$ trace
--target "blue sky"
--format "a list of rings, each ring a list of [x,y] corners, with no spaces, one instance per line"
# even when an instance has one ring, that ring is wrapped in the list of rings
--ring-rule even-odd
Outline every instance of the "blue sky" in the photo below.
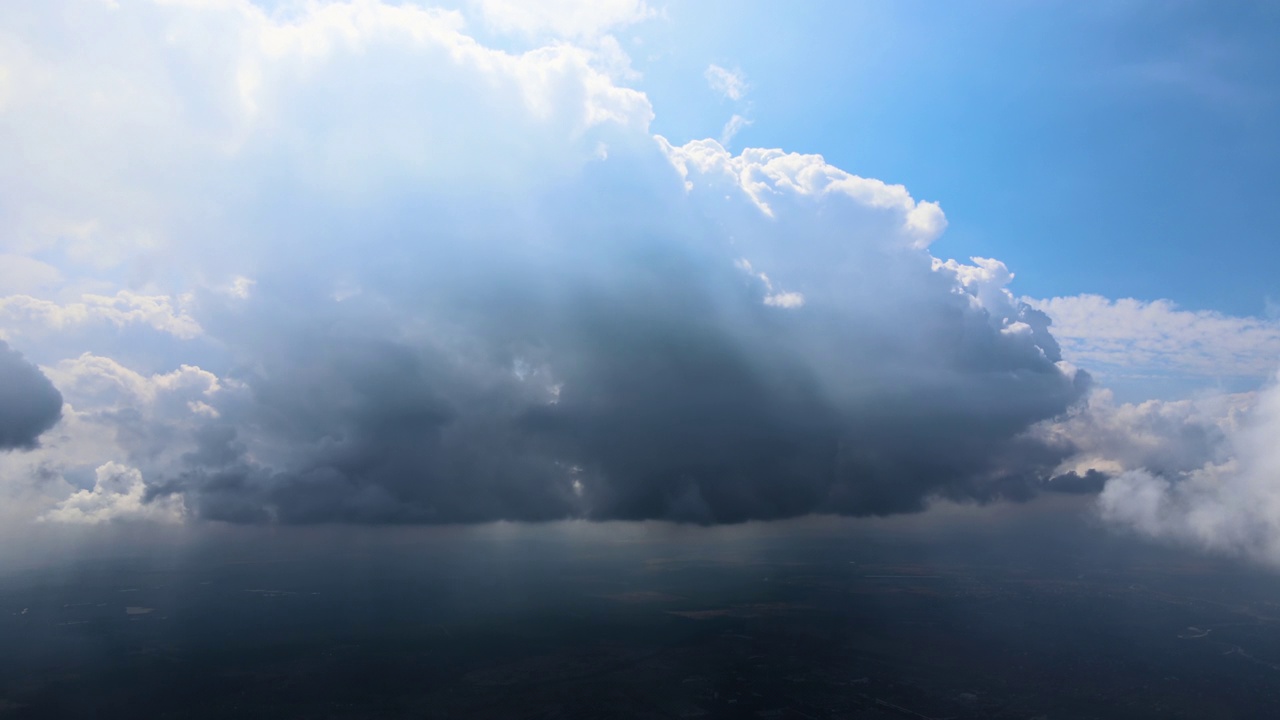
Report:
[[[1153,536],[1280,562],[1274,436],[1280,429],[1280,321],[1269,311],[1279,210],[1270,195],[1277,148],[1277,10],[1198,3],[770,3],[519,0],[252,2],[248,0],[53,0],[0,6],[0,446],[0,512],[14,527],[146,523],[419,523],[589,519],[728,523],[821,514],[923,513],[943,503],[1007,503],[1060,492],[1096,493],[1093,509],[1107,521]]]
[[[1273,269],[1280,261],[1280,204],[1275,201],[1275,168],[1280,166],[1280,55],[1273,46],[1280,31],[1280,8],[1273,3],[1152,2],[986,2],[979,7],[958,3],[890,2],[799,4],[707,2],[667,4],[668,20],[641,25],[633,60],[658,111],[653,129],[677,141],[714,134],[731,112],[743,112],[754,122],[737,136],[737,143],[820,153],[836,166],[908,186],[915,195],[941,202],[951,224],[939,248],[952,253],[1000,257],[1016,272],[1019,292],[1041,297],[1095,292],[1109,297],[1170,298],[1185,307],[1245,315],[1263,315],[1266,297],[1280,294]],[[732,103],[708,94],[699,69],[710,63],[741,69],[751,86],[744,103]]]

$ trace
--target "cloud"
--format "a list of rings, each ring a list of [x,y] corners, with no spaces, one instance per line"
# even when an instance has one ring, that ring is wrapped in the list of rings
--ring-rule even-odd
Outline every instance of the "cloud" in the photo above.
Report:
[[[144,376],[109,358],[86,353],[77,358],[65,360],[50,368],[49,373],[64,390],[73,404],[120,409],[135,409],[162,401],[191,409],[196,403],[220,393],[224,388],[217,376],[197,366],[185,365],[170,372]]]
[[[1133,468],[1109,480],[1098,501],[1102,516],[1115,524],[1158,539],[1191,545],[1208,550],[1246,556],[1280,566],[1280,491],[1274,480],[1280,473],[1280,455],[1275,440],[1280,430],[1280,385],[1273,384],[1256,395],[1245,409],[1236,411],[1224,425],[1217,452],[1206,456],[1203,465],[1180,473],[1158,466]]]
[[[670,160],[686,181],[686,186],[692,189],[695,177],[703,179],[710,186],[732,188],[736,194],[744,194],[765,216],[774,217],[773,199],[790,200],[803,198],[816,201],[831,196],[843,197],[834,201],[837,206],[858,208],[857,216],[864,221],[849,229],[850,234],[870,235],[879,232],[901,239],[918,248],[925,248],[941,235],[946,226],[945,216],[937,202],[916,202],[903,185],[889,185],[879,180],[856,176],[826,163],[822,156],[787,153],[779,149],[748,148],[735,156],[713,140],[692,141],[682,146],[672,146],[664,139],[658,138]],[[878,221],[866,222],[876,216]]]
[[[169,371],[146,375],[135,371],[108,357],[86,353],[44,368],[50,380],[60,388],[63,402],[61,422],[42,436],[39,446],[22,453],[0,453],[0,508],[9,527],[45,515],[69,497],[79,494],[80,499],[115,503],[115,491],[94,490],[98,468],[113,464],[162,477],[185,466],[185,457],[210,444],[208,426],[225,411],[233,411],[246,392],[244,387],[190,364]],[[139,495],[144,504],[152,501],[152,484],[146,482],[140,492],[127,482],[124,495]],[[68,517],[62,514],[45,518],[59,521]],[[87,509],[81,502],[68,507]],[[127,513],[121,519],[141,516]]]
[[[759,280],[767,293],[763,299],[764,304],[769,306],[793,309],[804,306],[804,297],[802,293],[777,290],[767,274],[762,272],[756,272],[749,261],[744,258],[739,258],[734,265],[750,276]]]
[[[1076,450],[1061,469],[1082,474],[1095,470],[1112,475],[1142,469],[1173,477],[1182,477],[1210,463],[1223,463],[1230,457],[1226,440],[1255,399],[1252,394],[1206,396],[1198,399],[1175,401],[1150,400],[1139,403],[1116,403],[1111,390],[1099,389],[1091,393],[1086,401],[1061,417],[1038,427],[1035,432],[1047,444],[1072,447]]]
[[[68,326],[95,321],[105,321],[119,327],[132,324],[141,324],[182,339],[191,339],[202,333],[199,324],[169,297],[161,295],[142,295],[126,290],[122,290],[111,296],[89,294],[83,295],[80,302],[62,304],[25,295],[0,296],[0,317],[8,318],[10,323],[17,321],[35,322],[56,330],[65,330]]]
[[[1051,492],[1074,494],[1096,494],[1101,492],[1109,478],[1106,474],[1095,469],[1089,469],[1082,474],[1076,471],[1071,471],[1050,478],[1045,485],[1045,489]]]
[[[722,130],[719,141],[721,145],[728,147],[733,138],[736,136],[741,129],[752,124],[751,121],[738,114],[734,114],[726,124]]]
[[[180,496],[170,496],[154,499],[146,498],[146,485],[138,469],[111,462],[96,467],[94,488],[76,492],[40,517],[41,521],[93,525],[110,522],[127,521],[145,521],[165,523],[180,523],[187,513]]]
[[[1045,445],[1071,449],[1044,488],[1053,492],[1098,493],[1097,508],[1101,517],[1115,528],[1202,550],[1241,556],[1280,566],[1280,491],[1274,480],[1280,473],[1280,457],[1274,440],[1280,432],[1280,384],[1273,383],[1258,392],[1206,395],[1190,400],[1116,403],[1108,390],[1094,390],[1086,403],[1073,408],[1063,417],[1041,423],[1031,432]]]
[[[23,255],[11,254],[0,254],[0,287],[13,291],[36,292],[50,288],[62,281],[62,275],[56,268],[44,262]]]
[[[537,231],[509,232],[506,218],[467,217],[465,230],[434,222],[437,237],[469,232],[477,246],[417,244],[392,268],[350,257],[342,270],[362,275],[364,292],[336,301],[329,286],[291,274],[262,275],[251,299],[200,319],[245,365],[239,380],[252,389],[253,403],[209,423],[212,444],[159,484],[157,493],[181,493],[202,517],[236,521],[436,522],[566,517],[674,519],[721,523],[820,512],[863,514],[916,511],[934,494],[979,498],[1024,494],[1061,459],[1057,451],[1023,437],[1030,424],[1063,411],[1080,395],[1083,379],[1059,367],[1045,319],[998,287],[1009,275],[957,263],[935,263],[921,247],[914,200],[878,185],[863,186],[812,158],[758,172],[781,155],[722,157],[705,173],[684,159],[708,147],[660,145],[644,158],[610,159],[558,194],[533,198]],[[611,195],[622,177],[630,189],[625,198]],[[768,215],[752,197],[770,197]],[[836,190],[808,176],[835,178]],[[602,210],[583,218],[583,206]]]
[[[1094,294],[1043,300],[1023,299],[1053,319],[1054,336],[1062,343],[1064,355],[1073,362],[1097,370],[1100,374],[1117,376],[1152,375],[1204,377],[1245,377],[1261,379],[1269,375],[1280,358],[1280,323],[1257,318],[1235,317],[1209,311],[1185,311],[1166,299],[1148,302],[1131,299],[1110,300]]]
[[[1082,399],[1089,377],[1062,361],[1046,315],[1010,294],[1011,272],[996,259],[936,259],[928,250],[947,225],[941,208],[894,185],[844,172],[819,156],[756,148],[733,154],[712,139],[676,145],[649,133],[649,99],[600,69],[594,52],[563,42],[514,55],[486,48],[468,36],[457,14],[375,2],[315,4],[276,18],[245,2],[129,4],[112,11],[67,0],[85,14],[60,13],[58,4],[0,9],[0,29],[20,14],[47,13],[44,35],[8,45],[23,72],[44,82],[11,87],[12,133],[0,139],[2,156],[66,160],[0,166],[4,238],[26,238],[9,250],[59,258],[58,271],[102,284],[143,277],[149,296],[100,293],[82,312],[116,313],[151,335],[95,338],[101,346],[46,364],[73,411],[74,426],[40,459],[73,490],[44,512],[49,519],[139,517],[154,503],[160,515],[244,522],[459,522],[564,518],[658,518],[711,523],[814,513],[880,514],[920,510],[934,497],[958,500],[1027,497],[1055,473],[1075,448],[1032,431]],[[74,305],[24,302],[51,317],[67,317]],[[84,247],[118,249],[104,261],[83,262]],[[172,343],[174,323],[200,335],[196,342]],[[183,67],[180,83],[153,68]],[[45,46],[66,50],[51,63]]]
[[[644,94],[614,84],[591,50],[562,43],[515,55],[484,47],[465,34],[461,15],[412,5],[362,1],[307,4],[277,18],[247,1],[182,3],[141,2],[113,9],[95,0],[61,0],[36,7],[0,7],[0,64],[10,69],[5,132],[0,138],[0,186],[8,211],[0,251],[45,258],[70,278],[77,271],[154,286],[172,296],[190,290],[198,270],[214,279],[250,272],[262,246],[288,244],[301,255],[329,218],[317,214],[308,228],[290,221],[309,208],[289,208],[277,185],[285,178],[308,197],[326,195],[332,212],[414,187],[423,193],[501,191],[503,182],[537,175],[548,181],[573,173],[613,139],[609,128],[644,129],[653,113]],[[519,134],[498,112],[519,117]]]
[[[57,423],[61,416],[62,396],[40,369],[25,360],[23,356],[4,342],[0,340],[0,450],[29,449],[36,446],[39,436]]]
[[[745,77],[740,70],[728,70],[716,64],[710,64],[703,74],[711,89],[725,98],[735,101],[741,100],[746,94],[748,87]]]
[[[575,39],[589,39],[619,27],[636,23],[656,16],[657,12],[641,0],[545,0],[533,3],[516,0],[473,0],[472,5],[477,8],[486,23],[498,31],[533,36],[548,34],[556,37]]]
[[[804,297],[801,293],[795,292],[782,292],[778,293],[773,293],[765,296],[764,301],[766,305],[777,307],[792,309],[798,308],[804,306]]]

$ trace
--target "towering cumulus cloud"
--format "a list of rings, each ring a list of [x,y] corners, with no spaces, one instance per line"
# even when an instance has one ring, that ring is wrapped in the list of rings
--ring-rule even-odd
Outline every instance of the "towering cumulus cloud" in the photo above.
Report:
[[[57,422],[61,414],[62,398],[60,394],[39,369],[25,360],[20,353],[12,349],[4,342],[0,340],[0,450],[34,447],[39,436]]]
[[[95,344],[62,355],[56,376],[76,413],[65,442],[32,460],[70,486],[47,519],[98,521],[160,502],[164,516],[246,521],[460,522],[496,519],[664,518],[711,523],[822,512],[866,514],[914,511],[932,496],[981,499],[1027,495],[1073,451],[1061,438],[1027,431],[1076,404],[1089,379],[1062,361],[1045,317],[1006,291],[1011,274],[999,260],[942,261],[928,251],[947,224],[938,205],[913,199],[904,188],[846,173],[813,156],[752,148],[734,156],[712,140],[675,144],[649,133],[650,102],[610,72],[614,59],[563,42],[514,56],[472,41],[460,15],[369,1],[309,5],[291,14],[269,15],[246,2],[120,3],[68,0],[0,9],[7,78],[2,102],[9,119],[0,154],[31,161],[0,168],[11,233],[101,297],[114,281],[160,310],[128,326],[93,317],[61,328],[57,347],[77,331]],[[47,337],[34,315],[10,332]],[[64,308],[87,302],[77,296],[35,298]]]

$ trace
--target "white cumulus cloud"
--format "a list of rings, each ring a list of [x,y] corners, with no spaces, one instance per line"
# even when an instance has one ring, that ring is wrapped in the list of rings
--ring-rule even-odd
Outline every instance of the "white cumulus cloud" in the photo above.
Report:
[[[190,339],[202,334],[201,326],[172,297],[161,295],[145,295],[126,290],[121,290],[110,296],[85,293],[78,302],[60,304],[56,302],[24,295],[0,296],[0,316],[10,322],[17,321],[34,322],[59,330],[94,321],[103,321],[119,327],[134,324],[144,325],[182,339]]]
[[[1213,551],[1242,555],[1280,567],[1280,446],[1280,385],[1272,385],[1257,396],[1255,405],[1223,438],[1223,451],[1218,458],[1208,458],[1202,467],[1181,475],[1144,468],[1127,471],[1109,480],[1099,499],[1099,507],[1104,518],[1119,525],[1162,540],[1188,544]]]
[[[146,497],[147,488],[139,469],[111,462],[96,467],[94,488],[75,492],[39,518],[44,521],[52,522],[93,525],[118,521],[144,521],[166,523],[180,523],[185,519],[186,509],[180,496],[172,495],[153,499]]]

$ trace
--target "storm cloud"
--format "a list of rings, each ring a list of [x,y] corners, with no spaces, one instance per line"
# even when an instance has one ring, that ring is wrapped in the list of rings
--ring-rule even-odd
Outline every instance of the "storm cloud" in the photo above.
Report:
[[[931,499],[985,500],[1033,495],[1075,450],[1069,439],[1031,431],[1075,406],[1089,388],[1088,375],[1063,362],[1045,314],[1013,298],[1009,269],[996,259],[945,260],[929,250],[947,226],[942,209],[896,185],[847,173],[816,156],[753,148],[734,155],[710,139],[677,144],[650,133],[653,110],[644,94],[626,87],[612,57],[562,43],[516,55],[485,48],[470,38],[458,14],[371,2],[318,4],[282,17],[244,3],[140,4],[109,11],[73,1],[110,31],[54,69],[24,55],[66,91],[88,82],[130,88],[130,103],[98,102],[93,133],[78,132],[76,113],[47,114],[42,96],[18,82],[10,91],[17,141],[48,149],[65,134],[86,147],[84,178],[115,182],[116,202],[56,192],[65,179],[33,166],[13,225],[34,235],[87,217],[94,222],[46,237],[46,249],[96,281],[131,277],[127,299],[146,298],[146,314],[85,314],[77,329],[108,323],[146,336],[125,348],[103,341],[58,365],[85,441],[70,435],[61,456],[44,458],[75,492],[44,516],[71,522],[154,516],[252,522],[407,522],[643,518],[719,523],[817,513],[882,514],[918,511]],[[101,60],[119,55],[185,69],[183,78],[120,75]],[[101,304],[69,294],[10,302],[50,318]],[[75,36],[74,19],[37,24],[60,40]],[[138,95],[173,113],[134,114]],[[9,9],[13,28],[38,12]],[[238,49],[204,56],[202,46]]]
[[[27,449],[35,447],[40,435],[55,425],[61,416],[62,396],[45,375],[35,366],[24,359],[22,355],[0,340],[0,450]]]
[[[398,260],[389,265],[380,251],[386,240],[369,231],[343,263],[344,292],[334,278],[301,277],[287,269],[261,275],[249,299],[210,302],[197,316],[239,362],[231,376],[247,390],[196,438],[198,447],[154,489],[157,497],[180,492],[203,517],[229,520],[434,522],[584,517],[728,522],[820,512],[863,514],[915,511],[932,495],[981,499],[1028,495],[1068,450],[1025,435],[1032,423],[1060,414],[1081,396],[1088,379],[1061,366],[1044,316],[1013,301],[1001,287],[1009,275],[997,262],[937,263],[923,248],[905,195],[884,210],[842,190],[792,188],[809,172],[838,173],[817,158],[783,155],[732,157],[712,143],[676,149],[660,142],[645,151],[586,169],[582,179],[542,197],[525,198],[527,218],[471,216],[459,227],[437,217],[390,248]],[[735,178],[767,169],[776,172],[767,213]],[[757,164],[742,171],[681,167],[694,152],[724,164]],[[783,292],[800,299],[788,305],[769,301]]]

